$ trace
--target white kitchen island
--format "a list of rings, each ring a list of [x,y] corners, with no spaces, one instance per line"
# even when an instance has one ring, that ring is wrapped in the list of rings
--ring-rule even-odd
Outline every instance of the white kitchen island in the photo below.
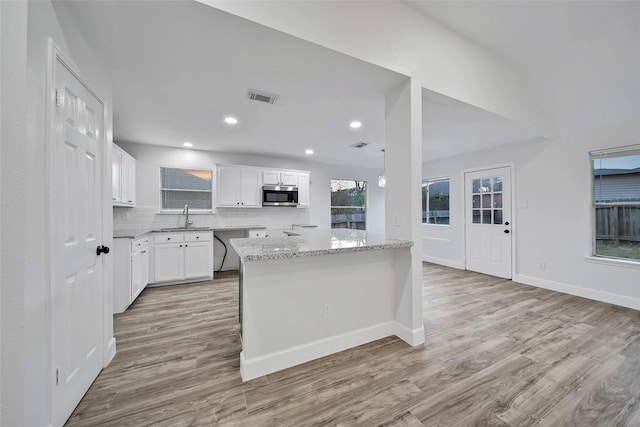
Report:
[[[411,343],[416,332],[400,321],[406,317],[401,311],[399,302],[409,290],[404,288],[411,268],[411,241],[393,239],[359,230],[338,229],[334,230],[301,230],[297,236],[275,236],[260,238],[232,239],[231,244],[239,255],[241,263],[240,286],[240,312],[243,348],[240,357],[241,376],[245,381],[394,334]]]

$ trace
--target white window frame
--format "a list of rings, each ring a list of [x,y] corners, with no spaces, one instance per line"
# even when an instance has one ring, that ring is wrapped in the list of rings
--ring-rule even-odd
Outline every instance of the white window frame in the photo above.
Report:
[[[433,183],[445,181],[449,181],[449,224],[441,224],[425,222],[421,221],[422,225],[427,226],[449,227],[451,224],[451,199],[450,195],[451,191],[451,177],[447,176],[442,177],[432,178],[427,178],[423,179],[422,184],[422,188],[427,187]],[[429,205],[428,189],[427,191],[426,204],[427,204],[426,209],[426,213],[430,212]],[[422,215],[422,209],[421,211],[421,217]]]
[[[606,149],[596,150],[589,152],[590,195],[591,199],[590,207],[591,215],[591,238],[592,242],[590,254],[586,259],[590,261],[615,265],[635,267],[640,267],[640,260],[629,258],[622,258],[596,254],[596,243],[597,232],[596,228],[597,224],[596,211],[596,206],[605,206],[637,204],[636,202],[630,203],[620,202],[616,203],[610,202],[596,202],[595,189],[596,179],[594,173],[594,160],[601,158],[630,156],[631,155],[640,155],[640,145],[625,146]]]
[[[212,177],[211,182],[211,190],[189,190],[185,189],[176,191],[183,191],[204,192],[202,193],[211,192],[211,208],[189,208],[190,214],[209,214],[214,213],[214,184],[215,174],[213,169],[206,167],[177,166],[167,165],[160,165],[158,169],[159,185],[159,207],[160,209],[158,213],[163,214],[181,214],[183,210],[182,208],[178,208],[172,209],[163,207],[163,201],[162,192],[165,190],[177,190],[175,189],[166,189],[162,187],[162,169],[171,169],[194,170],[206,172],[210,172]]]

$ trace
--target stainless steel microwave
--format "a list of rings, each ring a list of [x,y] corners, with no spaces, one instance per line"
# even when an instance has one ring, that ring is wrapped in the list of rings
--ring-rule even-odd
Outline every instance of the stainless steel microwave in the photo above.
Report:
[[[262,206],[298,206],[298,187],[294,186],[272,185],[265,185],[263,188]]]

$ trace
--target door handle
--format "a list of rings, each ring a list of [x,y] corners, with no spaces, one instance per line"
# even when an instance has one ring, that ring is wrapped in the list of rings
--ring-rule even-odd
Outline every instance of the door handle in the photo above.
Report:
[[[507,225],[511,224],[508,222],[503,223],[506,225]]]
[[[110,252],[110,248],[102,245],[103,246],[98,246],[96,250],[96,253],[98,256],[102,254],[102,253],[107,254]]]
[[[505,235],[506,234],[509,234],[511,232],[508,230],[504,230]]]

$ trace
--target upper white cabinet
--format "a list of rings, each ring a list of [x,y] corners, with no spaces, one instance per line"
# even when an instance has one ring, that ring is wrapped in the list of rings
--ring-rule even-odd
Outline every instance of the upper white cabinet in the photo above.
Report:
[[[216,206],[230,208],[262,208],[262,185],[298,186],[299,208],[308,208],[310,204],[310,173],[306,171],[286,170],[273,170],[250,166],[222,165],[217,165],[217,181]]]
[[[263,185],[274,185],[297,186],[298,184],[298,173],[294,171],[286,171],[265,170],[263,173]]]
[[[309,208],[310,204],[310,174],[307,172],[301,172],[297,174],[298,190],[298,208]]]
[[[217,195],[217,207],[224,207],[247,208],[254,208],[261,207],[261,183],[259,170],[247,167],[231,166],[218,166]]]
[[[113,143],[112,158],[112,201],[114,206],[135,206],[136,160],[118,146]]]

